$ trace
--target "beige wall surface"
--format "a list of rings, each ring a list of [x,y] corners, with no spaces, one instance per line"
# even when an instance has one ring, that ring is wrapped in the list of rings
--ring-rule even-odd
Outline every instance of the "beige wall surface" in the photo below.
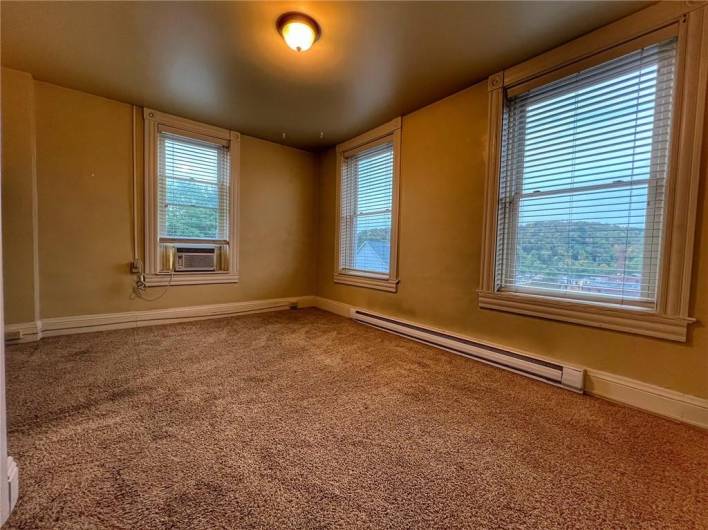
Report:
[[[209,304],[312,294],[315,280],[314,264],[315,248],[314,210],[316,193],[316,158],[313,154],[245,136],[241,139],[240,226],[240,284],[173,286],[158,301],[148,302],[131,296],[134,277],[127,272],[132,256],[132,109],[130,105],[41,82],[34,82],[39,224],[40,313],[42,318]],[[138,196],[142,197],[142,117],[138,108],[136,119],[138,155]],[[8,297],[6,303],[8,323],[33,320],[32,314],[15,310],[15,301]],[[32,270],[31,256],[22,255],[21,270]],[[8,238],[6,252],[14,248],[21,238]],[[8,101],[21,96],[10,85],[7,95]],[[146,295],[152,297],[162,293],[165,288],[151,288]],[[17,120],[12,129],[19,132],[24,125]],[[3,204],[13,204],[14,193],[7,197]],[[26,231],[24,221],[15,223]],[[137,211],[142,214],[141,199]]]
[[[32,321],[32,224],[31,219],[32,129],[36,128],[36,171],[38,187],[40,312],[42,318],[218,303],[313,294],[413,320],[702,397],[708,397],[708,297],[708,187],[702,179],[691,313],[700,321],[690,328],[688,343],[684,344],[477,308],[479,277],[487,119],[487,88],[484,82],[404,117],[402,129],[399,275],[401,280],[398,294],[333,284],[333,255],[336,163],[333,149],[318,156],[242,135],[240,198],[240,284],[173,287],[155,303],[132,298],[133,276],[127,272],[132,255],[131,225],[132,111],[130,105],[32,80],[28,75],[3,69],[3,137],[5,154],[3,191],[5,256],[21,256],[16,264],[5,260],[7,323]],[[142,118],[136,112],[138,196],[142,196]],[[153,288],[149,296],[159,295],[163,288]],[[32,124],[32,92],[35,112]]]
[[[33,211],[32,207],[34,171],[33,92],[33,80],[29,74],[15,70],[2,69],[2,210],[3,216],[2,231],[4,260],[3,265],[5,316],[6,322],[25,322],[34,320],[34,274]]]
[[[688,343],[684,344],[478,308],[476,290],[479,285],[487,125],[487,85],[486,81],[404,117],[402,126],[399,246],[399,293],[389,293],[333,283],[336,160],[333,148],[320,159],[320,185],[318,274],[317,295],[446,329],[489,341],[647,382],[704,398],[708,396],[708,331],[704,324],[708,319],[708,217],[705,213],[708,191],[703,178],[696,249],[692,313],[700,322],[691,327]]]

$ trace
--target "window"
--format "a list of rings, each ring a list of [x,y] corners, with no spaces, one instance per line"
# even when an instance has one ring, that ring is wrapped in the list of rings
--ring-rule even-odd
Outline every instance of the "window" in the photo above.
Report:
[[[146,268],[148,285],[234,282],[238,280],[236,254],[236,218],[234,210],[237,182],[238,134],[146,109],[145,114],[146,143]],[[180,271],[175,265],[176,250],[185,248],[194,253],[214,253],[214,271]]]
[[[158,150],[159,161],[158,180],[158,209],[160,242],[195,240],[223,244],[228,244],[229,226],[229,158],[228,147],[214,143],[196,140],[170,132],[160,132]]]
[[[392,291],[396,291],[397,220],[398,156],[400,123],[399,119],[338,147],[338,169],[339,175],[338,198],[338,225],[336,247],[337,268],[335,275],[335,282]]]
[[[701,29],[689,32],[688,17],[618,46],[611,46],[555,69],[539,64],[539,74],[526,65],[490,78],[490,149],[480,303],[483,307],[685,341],[687,325],[693,320],[688,316],[688,288],[684,279],[690,279],[694,219],[686,224],[685,213],[695,216],[695,199],[698,177],[692,158],[693,148],[682,124],[691,125],[690,133],[699,139],[703,126],[689,110],[701,101],[690,81],[698,84],[698,68],[687,61],[686,54],[696,52],[692,45]]]
[[[676,40],[671,40],[651,46],[508,99],[504,115],[500,184],[496,282],[499,290],[534,293],[544,295],[601,300],[617,304],[655,305],[675,78]]]
[[[361,152],[344,158],[342,166],[340,250],[340,266],[345,270],[363,273],[375,273],[388,275],[390,270],[390,261],[393,175],[393,145],[387,138],[384,143],[366,148]]]

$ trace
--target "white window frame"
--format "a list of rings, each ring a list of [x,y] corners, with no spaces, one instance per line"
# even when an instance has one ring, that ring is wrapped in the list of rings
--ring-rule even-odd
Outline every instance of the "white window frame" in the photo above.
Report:
[[[398,248],[400,157],[401,118],[398,117],[385,124],[341,144],[337,145],[336,152],[337,156],[336,203],[336,217],[334,254],[334,282],[336,283],[368,288],[390,292],[396,292],[398,287]],[[393,146],[393,167],[390,258],[388,275],[372,272],[354,271],[342,268],[340,261],[341,199],[341,186],[345,155],[354,150],[363,150],[369,146],[373,147],[384,139],[391,142]]]
[[[147,108],[144,112],[145,213],[145,277],[148,286],[213,284],[222,283],[235,283],[239,282],[238,263],[239,238],[238,233],[238,207],[240,172],[240,133],[186,119]],[[194,137],[223,144],[228,141],[229,149],[229,168],[230,190],[228,220],[229,224],[228,255],[228,270],[204,272],[168,272],[160,271],[160,250],[158,212],[158,158],[159,133],[161,127],[168,128],[178,134],[183,131],[186,137]],[[195,243],[198,241],[185,239],[184,243]]]
[[[689,315],[690,290],[694,245],[708,71],[708,8],[700,4],[671,2],[657,4],[489,78],[489,135],[479,304],[481,308],[491,309],[686,342],[689,324],[696,320]],[[591,299],[585,300],[533,293],[501,291],[496,284],[497,233],[500,174],[502,119],[507,94],[520,93],[635,50],[665,35],[678,36],[675,96],[668,173],[660,267],[655,304],[627,306]]]

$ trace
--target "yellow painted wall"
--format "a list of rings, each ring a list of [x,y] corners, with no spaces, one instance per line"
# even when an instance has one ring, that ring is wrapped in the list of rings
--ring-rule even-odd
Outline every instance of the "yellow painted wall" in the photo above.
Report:
[[[5,157],[3,191],[4,255],[23,255],[20,267],[5,260],[6,310],[8,323],[32,320],[31,231],[31,92],[34,96],[39,219],[40,309],[42,318],[238,301],[313,294],[413,320],[702,397],[708,397],[708,334],[704,323],[708,318],[708,187],[702,179],[691,312],[700,322],[691,328],[688,343],[684,344],[477,308],[486,145],[487,83],[481,83],[404,117],[402,131],[399,292],[394,294],[333,283],[335,183],[335,150],[314,155],[243,135],[241,144],[240,252],[240,284],[172,287],[161,300],[151,303],[131,298],[132,276],[126,271],[131,257],[131,105],[31,80],[28,75],[3,69],[3,129]],[[137,144],[142,147],[142,120],[137,112]],[[142,149],[138,149],[139,187],[142,191]]]
[[[320,159],[320,183],[318,271],[317,295],[450,330],[493,342],[647,382],[697,396],[708,397],[708,298],[708,192],[704,177],[701,192],[692,313],[700,322],[692,327],[685,344],[478,308],[476,290],[479,286],[487,123],[487,85],[486,81],[404,117],[402,124],[399,259],[400,286],[397,294],[333,283],[333,263],[336,162],[334,150],[327,151]]]
[[[41,82],[34,82],[39,244],[40,312],[42,318],[209,304],[313,294],[315,281],[314,260],[316,246],[313,211],[315,207],[316,159],[314,154],[245,136],[241,139],[240,227],[240,284],[170,287],[165,296],[152,303],[131,297],[134,278],[127,270],[132,257],[131,227],[132,173],[131,105]],[[6,211],[3,220],[6,229],[31,227],[24,212],[32,212],[27,205]],[[6,300],[7,323],[33,321],[31,314],[8,296]],[[142,196],[142,113],[137,111],[139,189]],[[14,134],[24,130],[24,120],[13,119],[5,133]],[[21,98],[14,85],[3,91],[3,102]],[[7,271],[4,284],[10,288],[20,275],[14,271]],[[20,236],[6,239],[6,253],[19,244]],[[20,270],[31,270],[31,256],[23,255]],[[16,195],[12,191],[4,197],[3,205],[14,203]],[[147,294],[152,297],[161,293],[164,288],[153,288]],[[13,110],[3,105],[3,114],[13,115]],[[11,145],[5,152],[17,150]],[[142,200],[137,207],[142,214]]]
[[[33,220],[32,205],[34,172],[33,159],[34,154],[33,109],[33,80],[29,74],[15,70],[2,69],[2,204],[3,222],[2,231],[4,260],[3,265],[5,304],[4,309],[6,322],[26,322],[34,320],[34,311]]]

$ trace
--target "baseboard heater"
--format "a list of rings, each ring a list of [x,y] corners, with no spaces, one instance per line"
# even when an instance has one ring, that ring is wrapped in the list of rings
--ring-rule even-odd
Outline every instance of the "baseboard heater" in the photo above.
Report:
[[[426,344],[535,379],[581,393],[584,387],[584,370],[559,364],[477,341],[420,325],[381,315],[360,309],[352,308],[350,312],[351,319]]]

